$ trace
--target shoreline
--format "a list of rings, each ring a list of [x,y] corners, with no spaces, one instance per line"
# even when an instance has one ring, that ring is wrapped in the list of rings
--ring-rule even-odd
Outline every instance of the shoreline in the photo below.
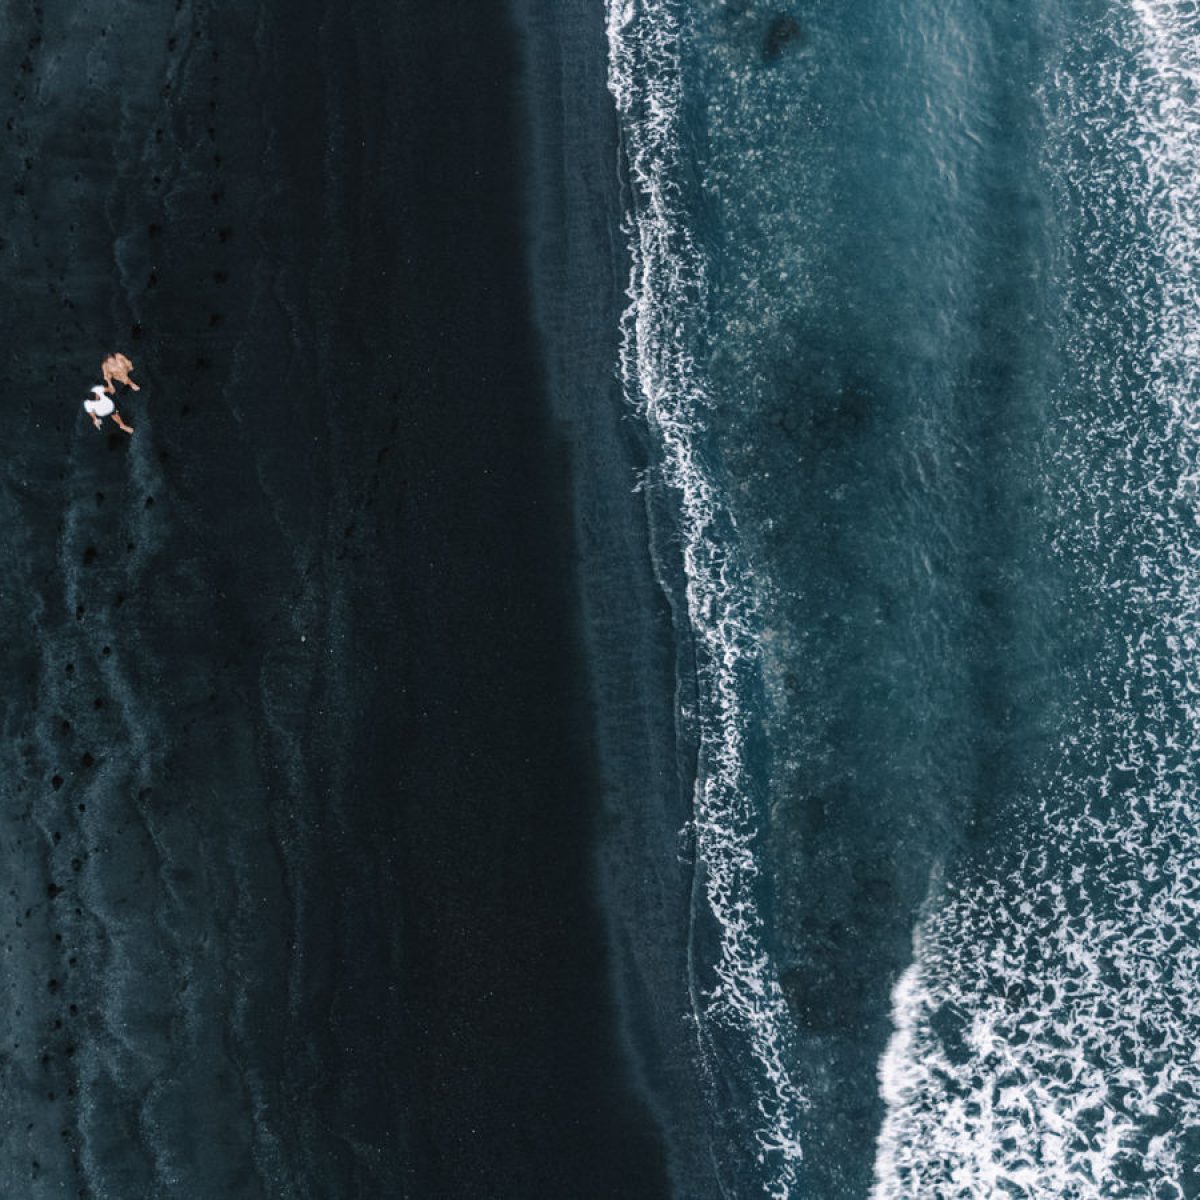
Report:
[[[672,611],[684,603],[676,585],[663,580],[653,557],[666,515],[653,492],[637,485],[651,463],[652,447],[641,421],[625,402],[618,374],[620,321],[627,302],[629,259],[622,226],[626,188],[616,108],[607,85],[607,44],[602,9],[576,0],[558,6],[548,16],[534,0],[513,0],[526,43],[526,100],[535,131],[535,163],[527,199],[531,228],[561,232],[534,240],[532,268],[550,399],[575,461],[573,503],[581,612],[604,798],[604,814],[595,853],[597,895],[605,913],[624,1043],[635,1068],[639,1090],[663,1137],[673,1195],[719,1197],[719,1182],[709,1169],[708,1122],[697,1048],[689,1026],[688,963],[694,865],[681,837],[692,816],[690,749],[677,728],[676,696],[690,682]]]

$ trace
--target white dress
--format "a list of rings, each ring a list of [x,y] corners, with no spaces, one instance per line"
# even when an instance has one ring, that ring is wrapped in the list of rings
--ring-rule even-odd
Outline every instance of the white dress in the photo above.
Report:
[[[115,410],[115,406],[111,398],[106,395],[93,395],[92,399],[84,400],[84,408],[88,413],[97,417],[104,417],[109,415]]]

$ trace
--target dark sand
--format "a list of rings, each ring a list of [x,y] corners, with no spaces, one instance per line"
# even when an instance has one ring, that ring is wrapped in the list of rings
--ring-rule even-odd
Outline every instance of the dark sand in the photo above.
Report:
[[[599,787],[576,618],[567,452],[549,419],[529,299],[515,42],[499,5],[366,3],[328,10],[309,0],[234,6],[179,0],[132,6],[55,0],[9,6],[0,46],[9,97],[4,107],[2,230],[7,448],[1,472],[4,669],[0,850],[8,903],[0,1080],[0,1195],[27,1197],[653,1196],[663,1193],[661,1151],[626,1064],[593,877]],[[79,407],[104,349],[128,352],[144,390],[120,403],[137,434],[95,433]]]
[[[581,596],[603,799],[603,820],[597,840],[600,880],[624,1045],[635,1066],[640,1093],[663,1136],[672,1194],[695,1200],[721,1196],[711,1151],[713,1132],[691,1010],[694,862],[684,833],[691,819],[695,750],[676,726],[676,701],[695,685],[674,520],[661,489],[637,486],[655,459],[644,420],[628,405],[617,371],[620,315],[626,304],[629,264],[620,220],[628,198],[615,109],[606,87],[607,55],[604,5],[591,0],[516,0],[526,64],[524,92],[536,149],[529,176],[536,311],[542,338],[549,395],[574,451],[575,539],[581,561]],[[670,565],[665,572],[655,568],[655,552]]]

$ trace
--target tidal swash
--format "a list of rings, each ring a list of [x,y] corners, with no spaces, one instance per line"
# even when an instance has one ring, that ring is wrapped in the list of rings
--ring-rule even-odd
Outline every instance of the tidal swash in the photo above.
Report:
[[[663,489],[676,520],[655,551],[661,572],[684,574],[676,619],[694,654],[695,693],[679,713],[695,748],[692,1011],[723,1195],[983,1197],[1195,1196],[1200,1193],[1200,832],[1197,654],[1200,640],[1200,8],[1186,0],[991,5],[906,0],[838,6],[609,0],[609,67],[629,168],[628,239],[632,264],[620,362],[625,393],[658,450],[646,487]]]

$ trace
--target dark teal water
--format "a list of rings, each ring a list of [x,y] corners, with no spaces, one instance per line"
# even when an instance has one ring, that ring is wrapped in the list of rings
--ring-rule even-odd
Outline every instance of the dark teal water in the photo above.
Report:
[[[633,189],[627,231],[633,264],[622,364],[626,393],[659,449],[649,480],[675,514],[656,559],[687,596],[677,632],[696,657],[696,687],[679,712],[696,752],[691,838],[698,864],[691,928],[691,1018],[706,1074],[714,1167],[727,1196],[1189,1196],[1198,1194],[1197,938],[1196,826],[1197,474],[1197,252],[1200,248],[1200,12],[1189,0],[1026,1],[983,8],[955,0],[871,0],[848,7],[609,0],[610,83],[622,121]]]

